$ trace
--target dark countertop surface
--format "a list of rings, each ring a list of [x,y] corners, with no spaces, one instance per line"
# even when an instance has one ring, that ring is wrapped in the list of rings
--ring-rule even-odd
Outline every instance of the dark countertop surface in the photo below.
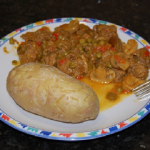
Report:
[[[31,0],[27,1],[23,0],[0,0],[0,39],[9,33],[21,27],[38,21],[45,20],[53,18],[70,17],[80,17],[93,18],[108,21],[122,26],[129,29],[142,37],[150,43],[150,18],[149,20],[150,12],[150,1],[146,0],[100,0],[100,4],[97,0],[40,0]],[[26,134],[16,130],[10,127],[1,121],[0,122],[0,150],[26,150],[30,149],[43,150],[74,150],[72,149],[96,150],[150,150],[150,113],[146,117],[134,125],[120,132],[104,137],[86,141],[70,142],[59,141],[44,139]]]

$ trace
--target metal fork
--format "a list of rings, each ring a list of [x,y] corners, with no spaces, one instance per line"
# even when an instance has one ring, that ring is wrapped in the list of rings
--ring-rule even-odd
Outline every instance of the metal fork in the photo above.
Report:
[[[137,98],[137,99],[141,101],[146,100],[150,98],[150,79],[148,80],[142,84],[132,90],[135,95]]]

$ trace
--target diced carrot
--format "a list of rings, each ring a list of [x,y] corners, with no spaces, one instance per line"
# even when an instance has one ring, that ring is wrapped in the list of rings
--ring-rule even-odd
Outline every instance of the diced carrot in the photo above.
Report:
[[[53,35],[54,37],[55,35],[55,40],[59,39],[58,38],[58,33],[54,32]]]
[[[62,59],[59,63],[61,65],[66,62],[66,59]]]
[[[37,41],[36,44],[39,46],[41,46],[41,42]]]
[[[119,63],[125,63],[127,61],[125,59],[117,55],[114,55],[114,57],[117,61]]]
[[[83,77],[79,75],[80,76],[75,77],[79,80],[83,78]]]
[[[148,57],[149,57],[150,54],[148,50],[145,51],[145,56]]]

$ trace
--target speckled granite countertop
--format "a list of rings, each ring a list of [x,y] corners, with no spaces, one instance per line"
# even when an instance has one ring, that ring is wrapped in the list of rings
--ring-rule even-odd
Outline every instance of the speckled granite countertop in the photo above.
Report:
[[[38,21],[45,20],[53,18],[68,17],[80,17],[93,18],[108,21],[122,26],[127,28],[141,36],[149,42],[150,42],[150,18],[149,20],[150,12],[150,2],[147,0],[100,0],[100,4],[97,0],[40,0],[29,0],[31,1],[19,0],[14,1],[12,0],[0,0],[0,39],[12,31],[21,27]],[[43,150],[73,150],[71,149],[97,150],[150,150],[150,114],[143,119],[139,122],[129,128],[122,131],[105,137],[87,141],[73,142],[67,142],[51,140],[44,139],[36,137],[23,133],[12,128],[0,121],[0,150],[26,150],[30,149]]]

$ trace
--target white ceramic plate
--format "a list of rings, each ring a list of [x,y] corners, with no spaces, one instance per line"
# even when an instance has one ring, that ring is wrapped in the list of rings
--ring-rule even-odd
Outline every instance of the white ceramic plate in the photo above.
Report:
[[[131,95],[113,107],[107,110],[100,113],[99,114],[96,120],[92,121],[88,121],[83,123],[75,124],[63,123],[47,119],[30,113],[25,111],[17,105],[14,101],[9,95],[6,89],[6,79],[9,72],[13,67],[12,62],[14,60],[18,60],[18,58],[15,46],[9,45],[9,38],[14,37],[18,42],[24,41],[20,37],[20,35],[28,31],[34,31],[44,25],[49,26],[52,31],[55,27],[65,23],[69,23],[72,19],[76,19],[92,28],[96,24],[105,24],[109,25],[113,23],[111,23],[104,21],[94,19],[84,18],[56,18],[58,19],[53,19],[37,22],[20,28],[14,31],[6,36],[0,40],[0,70],[1,74],[0,79],[1,86],[0,87],[0,117],[1,121],[18,130],[32,135],[44,138],[51,139],[69,141],[74,141],[92,139],[109,135],[127,128],[138,122],[148,114],[150,110],[150,105],[149,100],[145,101],[136,101],[135,95]],[[128,39],[133,39],[137,40],[138,44],[138,48],[146,46],[150,51],[150,46],[148,42],[135,33],[127,29],[117,25],[118,34],[122,41],[127,42]],[[5,46],[9,53],[4,52]]]

